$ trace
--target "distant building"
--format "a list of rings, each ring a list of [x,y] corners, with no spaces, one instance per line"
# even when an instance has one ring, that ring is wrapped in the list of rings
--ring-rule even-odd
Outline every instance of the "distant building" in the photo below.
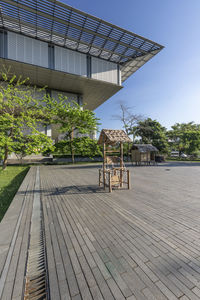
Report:
[[[11,0],[2,0],[0,3],[0,68],[7,67],[11,67],[11,72],[16,75],[21,75],[25,78],[29,76],[31,84],[39,87],[48,86],[48,92],[53,97],[58,98],[58,94],[62,94],[68,97],[69,102],[73,100],[79,103],[86,103],[87,108],[93,110],[120,90],[124,81],[155,55],[162,50],[163,46],[98,18],[73,8],[58,1],[46,0],[19,1]],[[42,131],[50,136],[54,139],[58,139],[58,133],[56,129],[52,127],[41,128]],[[40,98],[44,92],[37,96]]]

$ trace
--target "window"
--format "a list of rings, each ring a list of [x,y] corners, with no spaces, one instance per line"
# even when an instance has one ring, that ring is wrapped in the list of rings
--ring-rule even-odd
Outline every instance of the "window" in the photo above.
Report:
[[[8,53],[7,48],[7,32],[2,30],[0,30],[0,57],[3,58],[7,58],[7,51]]]
[[[87,56],[87,77],[90,78],[91,78],[91,57],[89,56]]]
[[[54,46],[50,44],[48,46],[48,67],[51,69],[55,69],[55,59],[54,50]]]

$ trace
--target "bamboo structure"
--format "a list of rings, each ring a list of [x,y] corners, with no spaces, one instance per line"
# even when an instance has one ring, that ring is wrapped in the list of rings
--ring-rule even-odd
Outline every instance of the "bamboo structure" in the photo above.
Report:
[[[154,165],[156,164],[155,157],[157,152],[158,154],[158,149],[150,144],[133,144],[131,150],[131,158],[132,164],[134,163],[137,165],[143,165],[141,164],[148,165]]]
[[[115,130],[103,129],[101,132],[98,143],[103,145],[103,165],[102,169],[99,169],[99,186],[103,186],[104,188],[108,187],[110,193],[114,187],[119,189],[124,187],[124,184],[130,190],[130,172],[126,168],[124,164],[123,157],[123,142],[131,142],[130,138],[126,134],[123,130]],[[119,144],[120,151],[115,149]]]

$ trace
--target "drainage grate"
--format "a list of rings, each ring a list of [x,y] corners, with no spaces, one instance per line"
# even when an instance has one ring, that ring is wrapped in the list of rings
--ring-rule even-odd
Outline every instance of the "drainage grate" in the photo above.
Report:
[[[35,188],[33,204],[33,209],[31,221],[30,236],[30,240],[28,252],[27,265],[25,277],[25,285],[24,300],[39,300],[48,299],[47,273],[46,254],[44,233],[43,226],[43,215],[40,194],[39,166],[37,167]]]

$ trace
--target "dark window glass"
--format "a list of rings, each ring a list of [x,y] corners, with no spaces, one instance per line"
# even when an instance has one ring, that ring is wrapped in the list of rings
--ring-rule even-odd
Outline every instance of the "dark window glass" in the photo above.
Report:
[[[0,30],[0,57],[3,58],[7,58],[7,51],[8,53],[7,48],[8,48],[7,45],[7,32],[2,30]]]
[[[53,45],[49,45],[48,48],[48,67],[51,69],[55,69],[55,56],[54,47]]]
[[[91,78],[91,57],[89,56],[87,56],[87,77],[90,78]]]

